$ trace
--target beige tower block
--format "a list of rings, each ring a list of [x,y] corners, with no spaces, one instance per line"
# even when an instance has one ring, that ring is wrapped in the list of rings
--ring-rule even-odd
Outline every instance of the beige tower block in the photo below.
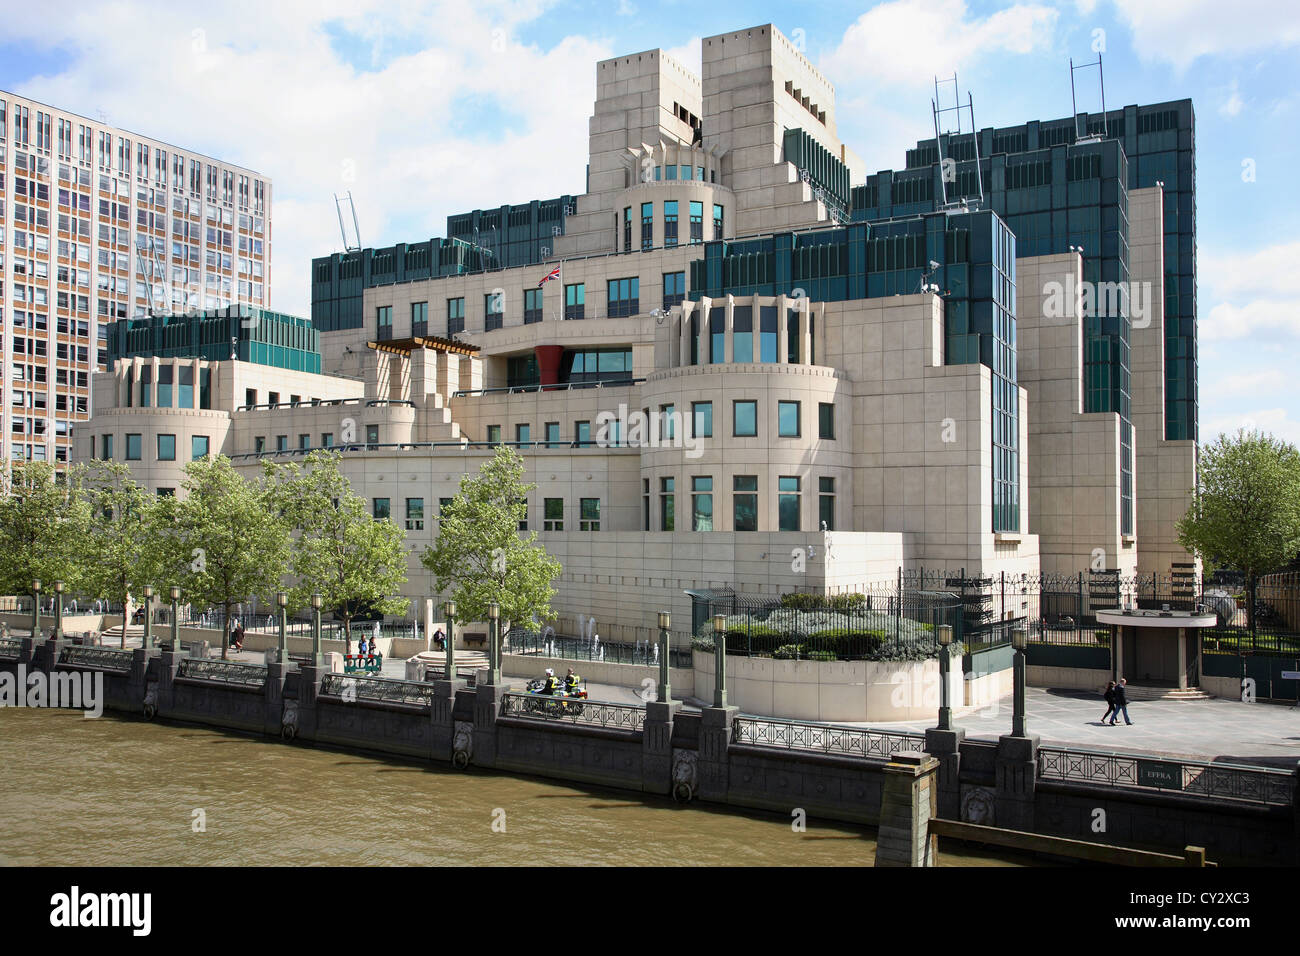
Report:
[[[1043,572],[1077,573],[1082,568],[1115,570],[1131,575],[1136,569],[1138,536],[1122,534],[1120,480],[1122,425],[1118,413],[1084,413],[1082,259],[1077,253],[1017,259],[1017,378],[1029,395],[1028,467],[1032,529],[1038,533]]]
[[[1144,314],[1134,314],[1131,333],[1132,418],[1137,434],[1135,445],[1135,527],[1141,544],[1137,569],[1142,574],[1168,574],[1172,565],[1194,560],[1177,541],[1176,523],[1190,507],[1197,474],[1197,445],[1191,440],[1165,441],[1165,373],[1163,191],[1160,186],[1129,191],[1130,278],[1135,285],[1130,298],[1140,303]]]

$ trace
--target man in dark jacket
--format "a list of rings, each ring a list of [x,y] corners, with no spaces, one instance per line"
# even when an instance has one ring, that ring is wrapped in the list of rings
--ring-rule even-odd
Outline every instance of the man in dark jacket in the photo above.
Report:
[[[1103,695],[1107,705],[1107,709],[1102,718],[1102,723],[1105,724],[1115,710],[1114,695],[1115,681],[1109,681]]]
[[[1132,724],[1127,711],[1126,680],[1121,678],[1114,690],[1114,699],[1113,703],[1114,713],[1110,722],[1112,726],[1116,724],[1116,719],[1122,711],[1127,726]]]

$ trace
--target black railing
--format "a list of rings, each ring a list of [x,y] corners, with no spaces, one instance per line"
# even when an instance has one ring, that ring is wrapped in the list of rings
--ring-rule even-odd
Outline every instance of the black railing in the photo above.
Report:
[[[507,632],[503,644],[504,653],[612,663],[658,666],[659,651],[657,642],[641,642],[633,644],[600,641],[575,637],[566,637],[515,626]],[[694,665],[690,648],[677,647],[669,649],[669,665],[675,668],[689,668]]]
[[[7,660],[16,660],[21,657],[22,645],[21,639],[0,639],[0,659]]]
[[[925,734],[877,731],[857,728],[763,718],[736,717],[732,726],[732,743],[888,759],[898,752],[909,750],[924,750]]]
[[[265,666],[242,663],[238,662],[184,658],[180,661],[177,673],[178,678],[247,686],[259,686],[265,684],[269,669]]]
[[[82,668],[92,668],[123,673],[130,672],[134,651],[90,646],[72,645],[65,645],[60,650],[58,662],[59,666]]]
[[[397,703],[430,708],[434,689],[430,683],[375,677],[331,673],[324,676],[321,687],[321,694],[327,697],[336,698],[346,703],[363,700],[371,702]]]
[[[644,727],[646,708],[641,706],[574,698],[561,698],[544,695],[507,693],[502,695],[500,715],[532,718],[632,731],[642,731]]]
[[[1038,775],[1039,779],[1104,785],[1135,790],[1170,791],[1211,798],[1272,806],[1292,806],[1295,789],[1295,773],[1285,770],[1161,757],[1044,747],[1040,747],[1038,753]]]

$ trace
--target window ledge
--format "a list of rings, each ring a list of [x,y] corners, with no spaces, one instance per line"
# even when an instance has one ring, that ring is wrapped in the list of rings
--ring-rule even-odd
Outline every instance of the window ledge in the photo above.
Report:
[[[1021,541],[1021,535],[1017,532],[995,532],[994,539],[996,543],[1017,543]]]

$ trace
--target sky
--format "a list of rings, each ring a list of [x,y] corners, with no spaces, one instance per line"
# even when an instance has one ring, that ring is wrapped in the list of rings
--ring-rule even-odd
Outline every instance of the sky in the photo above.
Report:
[[[998,4],[943,0],[754,3],[623,0],[442,0],[229,0],[57,0],[9,6],[0,40],[0,87],[264,173],[273,181],[272,308],[308,316],[310,259],[342,249],[333,195],[352,192],[364,246],[378,246],[444,235],[447,214],[582,192],[597,60],[658,47],[699,70],[701,37],[772,22],[835,84],[839,136],[874,170],[903,167],[905,149],[932,132],[930,105],[936,78],[956,78],[973,95],[976,126],[1001,126],[1071,115],[1070,58],[1080,65],[1102,54],[1107,108],[1191,97],[1196,115],[1201,438],[1256,426],[1300,446],[1300,317],[1289,277],[1300,269],[1294,158],[1300,145],[1300,4],[1278,0],[1070,0]],[[1076,73],[1079,110],[1101,107],[1096,68]]]

